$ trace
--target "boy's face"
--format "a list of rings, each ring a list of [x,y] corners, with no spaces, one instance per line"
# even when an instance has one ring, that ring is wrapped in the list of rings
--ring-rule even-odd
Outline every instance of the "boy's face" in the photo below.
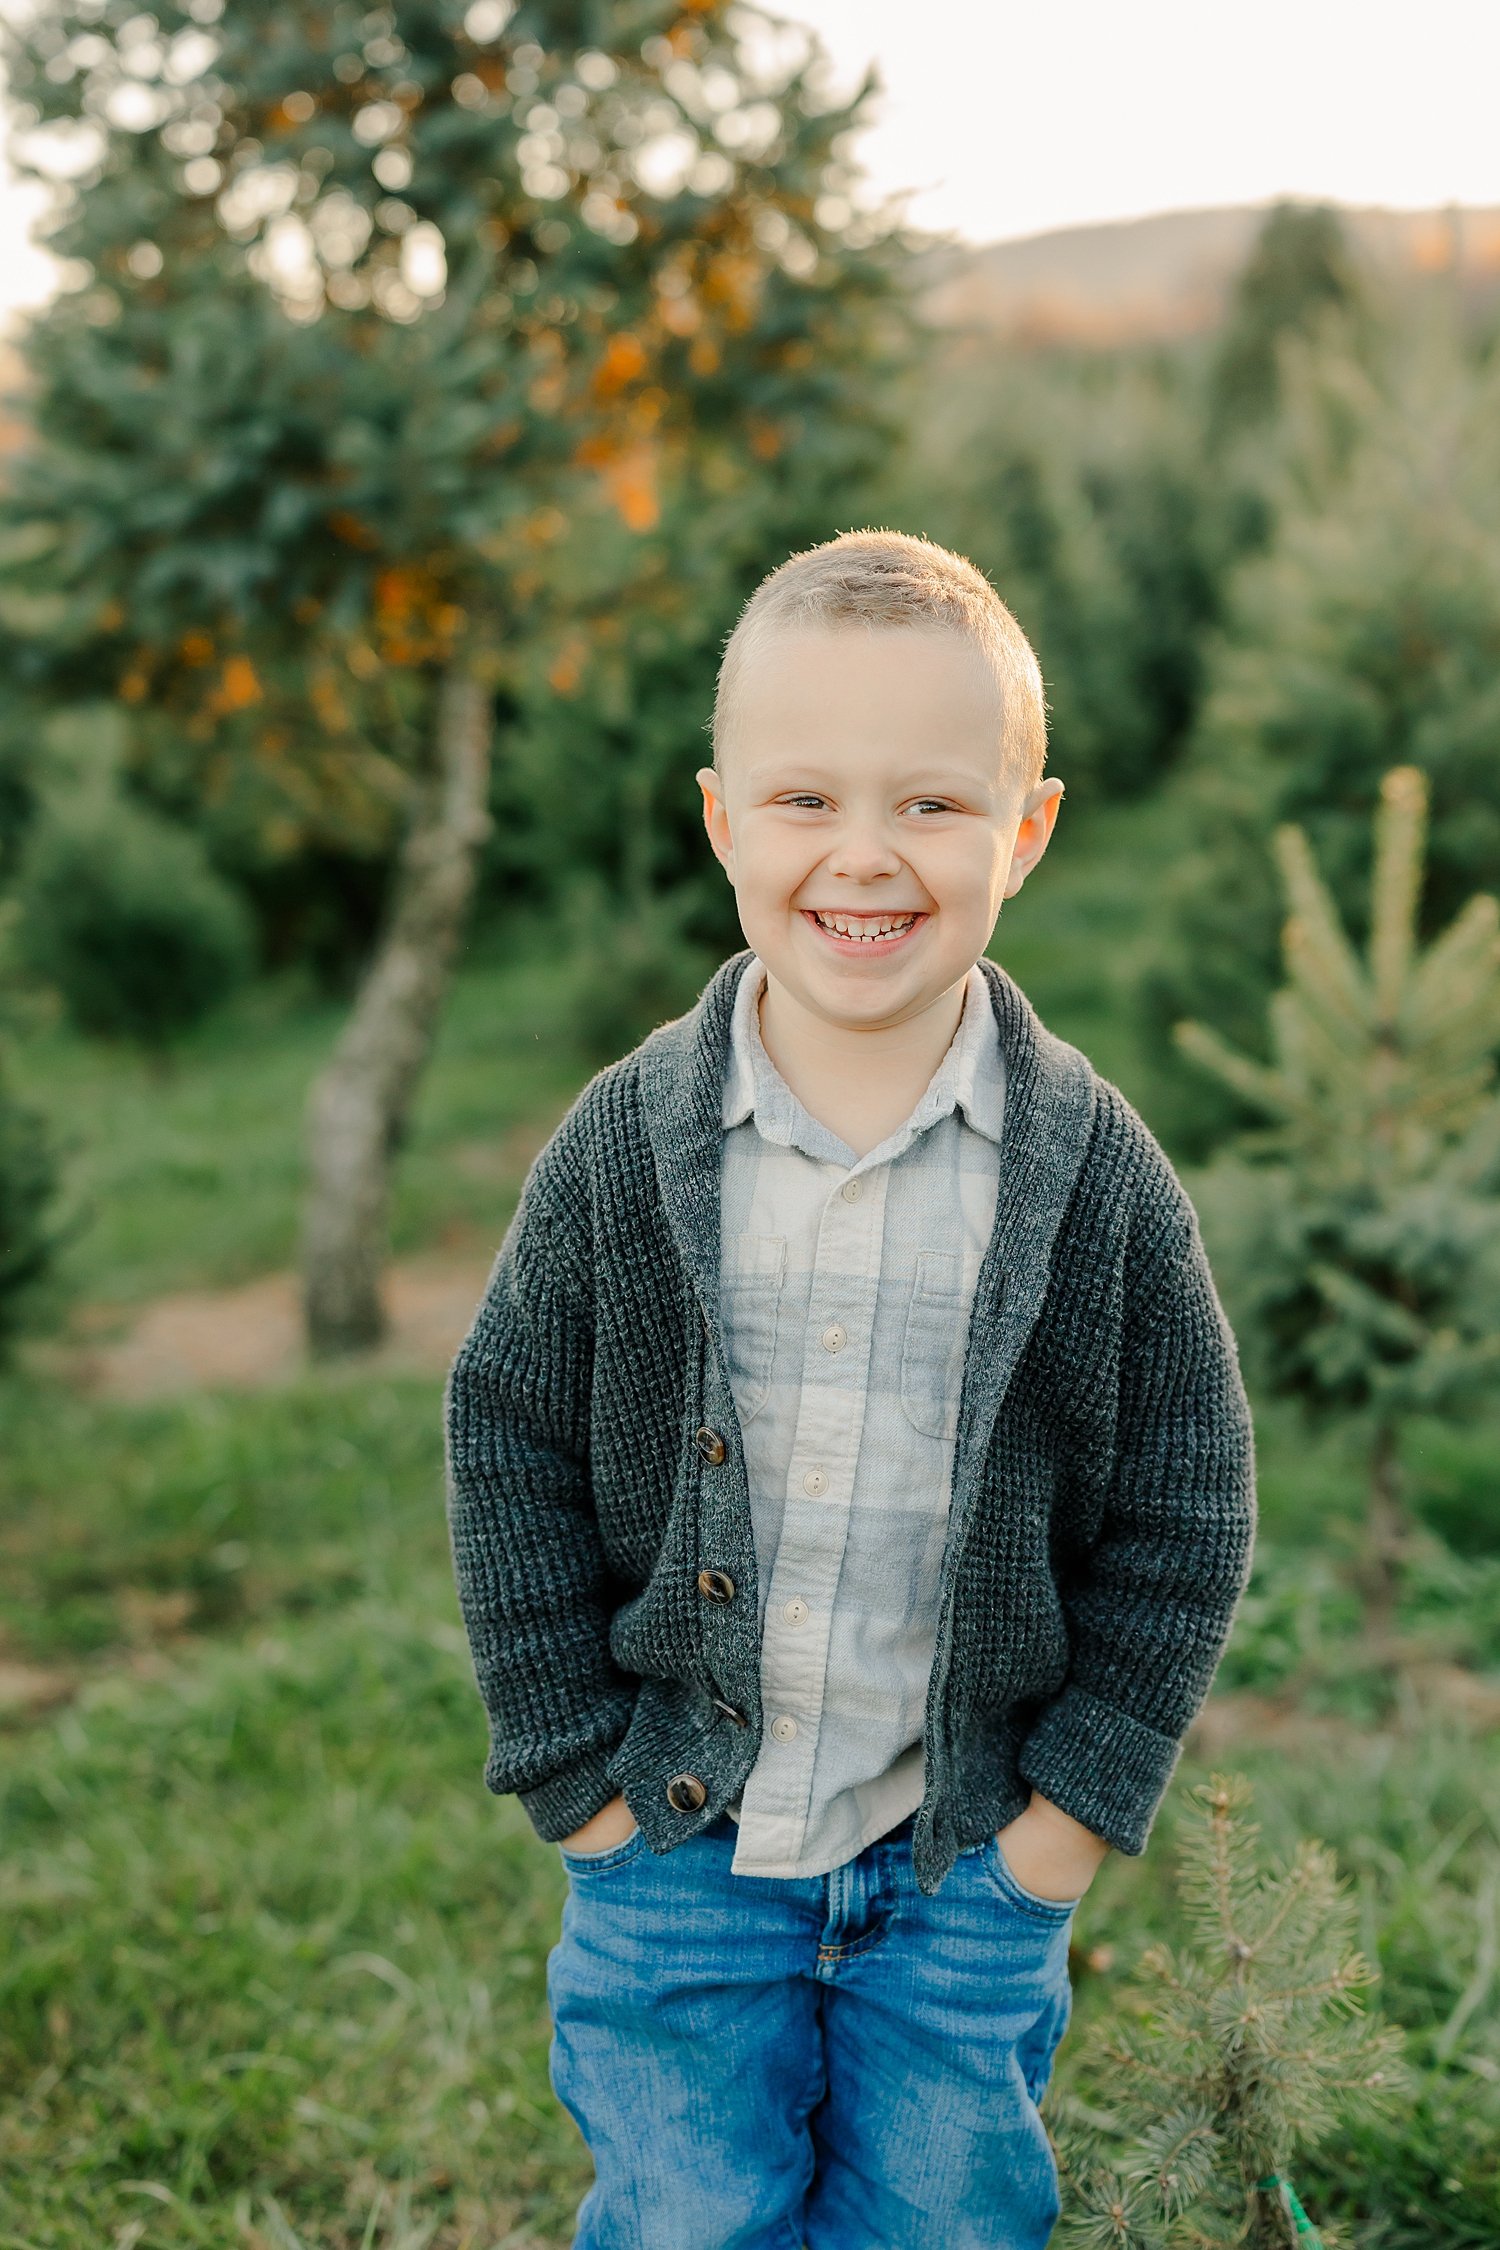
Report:
[[[698,771],[709,840],[732,881],[744,935],[773,978],[815,1015],[848,1028],[879,1029],[918,1014],[964,977],[990,941],[1003,899],[1017,891],[1050,839],[1063,784],[1048,778],[1026,797],[1005,770],[997,683],[979,652],[956,632],[910,628],[803,628],[775,639],[747,666],[738,687],[722,775],[712,766]]]

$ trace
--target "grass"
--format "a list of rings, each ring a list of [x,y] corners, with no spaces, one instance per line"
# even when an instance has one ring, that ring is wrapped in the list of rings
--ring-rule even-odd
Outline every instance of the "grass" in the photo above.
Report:
[[[11,1941],[0,1991],[7,2112],[0,2134],[0,2240],[73,2250],[142,2220],[151,2243],[427,2241],[560,2242],[587,2175],[575,2133],[547,2089],[544,1971],[561,1901],[561,1873],[513,1808],[499,1807],[478,1785],[484,1735],[459,1634],[429,1577],[427,1598],[353,1600],[331,1617],[287,1623],[274,1635],[163,1658],[155,1678],[101,1677],[65,1715],[23,1742],[5,1777],[3,1910]]]
[[[288,982],[255,988],[185,1042],[170,1076],[161,1079],[133,1052],[80,1040],[60,1027],[17,1044],[15,1080],[53,1119],[68,1156],[70,1188],[83,1222],[62,1263],[61,1293],[125,1305],[168,1290],[231,1285],[295,1262],[302,1175],[302,1122],[309,1085],[337,1036],[344,1010]],[[461,975],[441,1025],[397,1173],[390,1237],[396,1251],[498,1239],[538,1135],[559,1116],[583,1075],[570,1045],[557,1037],[556,965],[522,956],[473,962]]]
[[[125,1406],[81,1398],[38,1378],[0,1381],[0,1660],[35,1696],[0,1741],[0,2249],[549,2250],[568,2241],[589,2161],[547,2082],[545,1968],[565,1887],[555,1854],[480,1783],[485,1734],[454,1601],[442,1510],[436,1382],[352,1372],[265,1394]],[[1182,1783],[1221,1763],[1250,1775],[1271,1850],[1313,1833],[1333,1843],[1359,1899],[1364,1944],[1382,1967],[1381,2005],[1408,2027],[1420,2098],[1388,2131],[1338,2140],[1296,2176],[1317,2214],[1344,2217],[1362,2250],[1489,2250],[1500,2237],[1500,2041],[1495,1932],[1500,1750],[1493,1732],[1390,1695],[1348,1663],[1353,1622],[1337,1564],[1360,1511],[1360,1460],[1339,1432],[1310,1442],[1288,1415],[1257,1411],[1263,1534],[1257,1572],[1221,1680],[1241,1731],[1182,1762]],[[233,1283],[293,1257],[301,1103],[339,1015],[285,987],[256,994],[193,1040],[165,1085],[121,1057],[51,1032],[29,1044],[23,1068],[72,1128],[93,1223],[69,1253],[70,1286],[122,1307],[165,1289]],[[532,1147],[584,1073],[558,1025],[558,965],[520,954],[472,961],[459,981],[403,1159],[392,1232],[402,1249],[498,1237]],[[1125,1006],[1140,929],[1141,864],[1163,846],[1156,809],[1073,823],[1004,919],[995,949],[1051,1022],[1134,1097],[1142,1083]],[[1500,1663],[1500,1575],[1492,1496],[1492,1431],[1414,1430],[1408,1456],[1424,1511],[1445,1535],[1420,1549],[1405,1620],[1436,1654],[1483,1669]],[[1078,2022],[1108,2006],[1141,1945],[1176,1926],[1169,1850],[1181,1792],[1172,1790],[1146,1857],[1108,1863],[1079,1920]],[[1287,1680],[1301,1681],[1302,1713],[1280,1708]]]
[[[151,2244],[539,2246],[566,2243],[588,2160],[547,2085],[544,1971],[563,1893],[559,1866],[516,1807],[482,1790],[483,1728],[449,1577],[440,1502],[436,1385],[309,1383],[272,1399],[107,1408],[36,1394],[20,1416],[27,1487],[5,1522],[9,1631],[33,1657],[76,1670],[72,1700],[11,1736],[0,1786],[0,1911],[10,1938],[0,1979],[0,2071],[8,2096],[0,2146],[0,2244],[55,2250],[122,2237]],[[1365,1943],[1385,1969],[1384,2006],[1411,2027],[1424,2100],[1409,2128],[1307,2166],[1303,2189],[1365,2221],[1368,2244],[1478,2246],[1500,2233],[1500,2021],[1486,1987],[1485,1873],[1500,1846],[1500,1750],[1457,1724],[1418,1717],[1383,1733],[1331,1719],[1275,1741],[1236,1740],[1228,1762],[1252,1775],[1272,1848],[1311,1832],[1333,1841],[1360,1895]],[[1176,1792],[1149,1855],[1108,1865],[1079,1925],[1087,1952],[1113,1968],[1079,1968],[1079,2018],[1103,2005],[1141,1943],[1173,1926],[1168,1860]],[[49,1423],[65,1439],[43,1475]]]

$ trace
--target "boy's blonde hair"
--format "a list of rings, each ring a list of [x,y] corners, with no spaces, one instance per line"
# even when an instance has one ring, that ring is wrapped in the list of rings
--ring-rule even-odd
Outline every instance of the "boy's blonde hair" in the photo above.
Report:
[[[958,632],[975,644],[991,667],[1000,694],[1002,744],[1011,773],[1027,795],[1042,778],[1046,757],[1046,700],[1040,668],[1026,636],[990,582],[970,561],[926,538],[882,529],[850,531],[790,557],[763,580],[748,600],[726,642],[718,676],[712,726],[714,763],[720,767],[734,696],[748,661],[777,633],[802,627],[879,626],[939,628]]]

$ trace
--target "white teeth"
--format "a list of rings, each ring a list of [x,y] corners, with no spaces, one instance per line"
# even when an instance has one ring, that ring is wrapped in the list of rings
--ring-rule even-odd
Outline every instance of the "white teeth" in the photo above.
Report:
[[[819,924],[834,934],[858,940],[872,941],[908,930],[917,918],[917,914],[865,916],[814,911]]]

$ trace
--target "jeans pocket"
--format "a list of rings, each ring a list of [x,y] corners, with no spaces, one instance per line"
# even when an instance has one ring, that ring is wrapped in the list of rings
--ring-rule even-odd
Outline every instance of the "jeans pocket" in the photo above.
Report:
[[[559,1843],[558,1850],[563,1863],[570,1875],[613,1871],[634,1859],[646,1847],[643,1833],[638,1825],[626,1838],[615,1844],[593,1852],[573,1852]]]
[[[1021,1884],[1009,1865],[997,1835],[992,1835],[982,1849],[981,1864],[1010,1902],[1041,1920],[1057,1923],[1064,1922],[1075,1913],[1083,1897],[1061,1900],[1044,1897]]]

